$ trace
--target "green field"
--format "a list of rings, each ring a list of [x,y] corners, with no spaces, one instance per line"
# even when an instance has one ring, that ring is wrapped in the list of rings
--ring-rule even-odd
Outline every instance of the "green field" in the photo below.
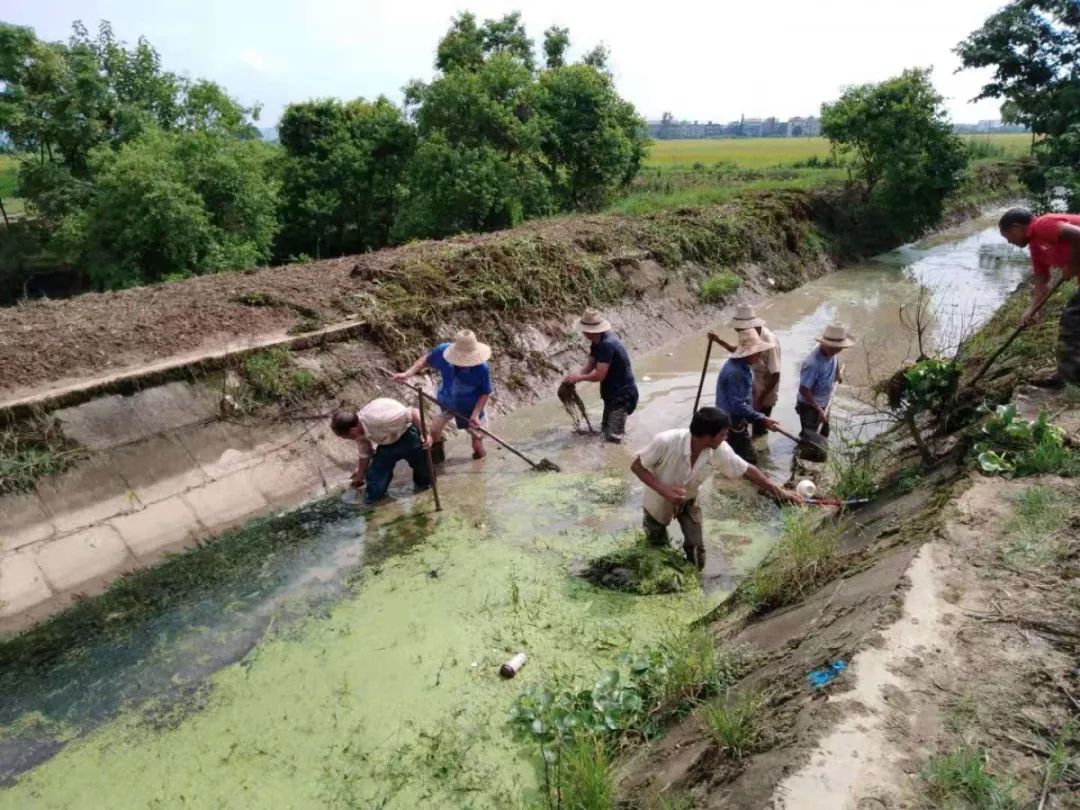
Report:
[[[749,138],[745,139],[712,139],[660,140],[654,142],[644,164],[650,167],[689,166],[698,163],[708,166],[723,162],[732,163],[744,168],[760,168],[779,165],[787,165],[813,157],[824,158],[829,157],[829,142],[823,138]],[[995,153],[1000,146],[1000,157],[1013,157],[1027,153],[1032,139],[1026,134],[997,134],[986,136],[963,136],[965,140],[988,141]]]
[[[15,196],[18,183],[17,178],[18,165],[16,159],[9,155],[0,155],[0,197],[9,216],[21,215],[24,211],[23,201]]]

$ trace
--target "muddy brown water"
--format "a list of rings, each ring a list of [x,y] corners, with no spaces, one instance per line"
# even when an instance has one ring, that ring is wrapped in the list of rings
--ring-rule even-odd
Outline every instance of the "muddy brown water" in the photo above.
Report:
[[[777,511],[738,483],[716,482],[706,510],[709,563],[701,592],[644,598],[596,590],[571,574],[584,560],[625,543],[640,517],[641,486],[627,471],[634,454],[656,432],[688,423],[706,345],[704,330],[634,360],[642,395],[623,447],[569,432],[569,418],[555,397],[495,419],[492,428],[536,459],[551,457],[564,473],[536,474],[496,446],[483,464],[470,461],[464,436],[452,440],[439,486],[446,512],[433,517],[430,495],[412,497],[403,467],[392,492],[399,500],[368,515],[336,503],[313,511],[319,522],[306,543],[285,546],[190,598],[179,597],[138,623],[69,651],[49,667],[0,669],[0,807],[155,806],[230,807],[520,807],[535,797],[539,776],[537,751],[511,735],[505,719],[515,696],[528,683],[586,684],[625,650],[638,650],[663,639],[719,601],[768,550],[776,532]],[[827,322],[844,321],[860,344],[844,355],[848,380],[834,402],[834,418],[848,435],[866,438],[884,426],[865,412],[862,390],[873,375],[887,373],[916,351],[912,337],[896,316],[901,305],[915,302],[921,284],[933,293],[935,312],[926,347],[950,346],[988,316],[1024,274],[1023,255],[1004,246],[988,218],[757,303],[784,348],[780,400],[774,415],[794,433],[798,365]],[[774,433],[762,442],[762,465],[778,479],[788,476],[793,444]],[[498,678],[498,665],[521,649],[530,660],[513,682]],[[702,402],[709,403],[724,352],[714,350]],[[595,386],[579,386],[595,424],[600,408]]]

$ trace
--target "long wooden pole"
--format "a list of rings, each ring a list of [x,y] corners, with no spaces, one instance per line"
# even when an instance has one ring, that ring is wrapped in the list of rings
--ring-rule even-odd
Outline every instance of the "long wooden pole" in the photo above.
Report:
[[[703,388],[707,373],[711,350],[713,342],[711,338],[708,341],[707,349],[695,400],[692,417],[697,413]]]
[[[1028,326],[1022,323],[1011,334],[997,350],[985,361],[976,374],[966,386],[972,387],[988,370],[998,358]],[[1047,293],[1032,310],[1033,315],[1039,311],[1042,307],[1054,294],[1057,290],[1066,280],[1063,276],[1055,282]]]
[[[437,479],[435,467],[432,457],[430,445],[425,448],[425,454],[430,476],[436,511],[442,511],[441,503],[437,487]],[[421,392],[418,389],[418,400],[421,428],[423,434],[422,439],[428,435],[427,428],[424,399]]]

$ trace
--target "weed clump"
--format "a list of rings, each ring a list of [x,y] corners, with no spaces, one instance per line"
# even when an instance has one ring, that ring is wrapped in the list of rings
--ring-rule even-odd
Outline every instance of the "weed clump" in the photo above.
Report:
[[[1034,565],[1046,565],[1069,556],[1076,535],[1071,525],[1076,509],[1072,501],[1062,493],[1050,487],[1033,486],[1020,493],[1015,499],[1013,512],[1005,526],[1009,543],[1003,554],[1005,561],[1011,564],[1024,563]]]
[[[244,377],[253,390],[257,399],[264,402],[293,401],[313,392],[316,386],[315,376],[306,369],[298,368],[290,352],[285,347],[277,347],[266,351],[251,355],[244,361],[243,368]]]
[[[1019,417],[1015,404],[999,406],[981,427],[981,439],[974,448],[978,465],[986,473],[1019,477],[1048,474],[1055,474],[1067,477],[1080,475],[1080,454],[1065,445],[1063,431],[1050,423],[1044,410],[1034,422]]]
[[[833,526],[817,526],[812,511],[788,508],[783,511],[781,539],[769,557],[749,577],[741,592],[741,599],[759,612],[795,601],[832,573],[835,568],[838,533]]]
[[[986,753],[981,749],[964,745],[949,753],[931,758],[923,772],[923,778],[926,784],[928,796],[935,807],[952,808],[974,808],[978,810],[1012,810],[1019,806],[1014,794],[1014,785],[986,770]]]
[[[39,479],[61,473],[85,455],[82,449],[64,437],[55,422],[45,419],[31,419],[0,431],[0,494],[30,491]]]
[[[717,746],[728,756],[737,759],[755,751],[761,743],[764,735],[763,721],[767,702],[764,696],[757,692],[741,692],[733,698],[729,693],[716,698],[701,709],[701,719]]]
[[[872,496],[876,490],[875,475],[875,460],[872,450],[861,441],[842,439],[833,455],[829,458],[828,465],[832,484],[831,488],[833,496],[842,500],[850,498],[863,498]]]
[[[594,559],[589,564],[584,575],[587,580],[599,586],[642,595],[678,593],[699,585],[700,576],[695,566],[688,562],[683,555],[668,546],[661,547],[649,545],[639,533],[634,544]]]
[[[738,289],[741,284],[741,279],[735,274],[729,270],[720,270],[709,274],[701,283],[699,294],[702,300],[708,303],[719,303],[725,300]]]

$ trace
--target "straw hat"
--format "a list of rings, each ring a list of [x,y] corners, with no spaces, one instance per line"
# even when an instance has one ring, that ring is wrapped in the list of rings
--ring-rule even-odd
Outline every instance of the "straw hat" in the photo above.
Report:
[[[845,326],[840,323],[831,323],[826,326],[822,335],[817,341],[822,345],[842,349],[848,348],[854,346],[854,342],[850,337]]]
[[[739,304],[736,309],[735,313],[731,322],[731,326],[736,330],[743,330],[764,327],[767,323],[762,319],[757,317],[752,306],[748,304]]]
[[[577,322],[578,329],[587,334],[592,334],[603,333],[611,330],[612,326],[608,320],[604,318],[598,310],[593,308],[587,308]]]
[[[480,365],[488,360],[493,352],[489,345],[479,342],[472,330],[461,330],[456,334],[453,343],[444,351],[444,358],[452,365],[460,367],[471,367]]]
[[[747,328],[739,331],[739,337],[738,344],[735,351],[730,355],[734,359],[745,358],[765,352],[774,348],[774,344],[766,340],[756,333],[755,329]]]

